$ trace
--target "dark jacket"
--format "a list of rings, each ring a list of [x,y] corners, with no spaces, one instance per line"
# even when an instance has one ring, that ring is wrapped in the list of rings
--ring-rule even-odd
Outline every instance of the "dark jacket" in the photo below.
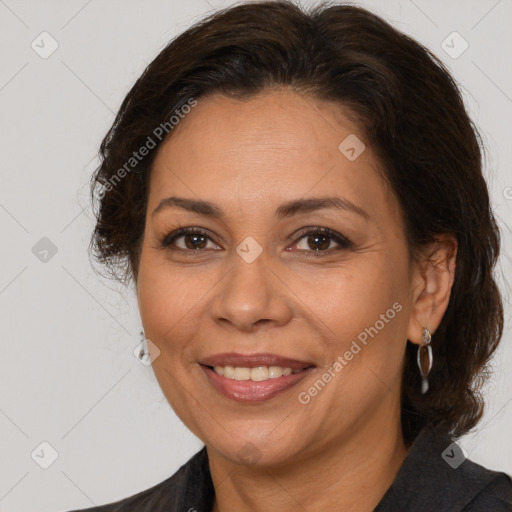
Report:
[[[512,480],[507,474],[489,470],[463,457],[463,453],[448,435],[424,427],[413,443],[392,484],[382,498],[374,512],[497,512],[512,511]],[[71,512],[210,512],[213,505],[214,490],[210,475],[206,448],[204,447],[196,454],[173,475],[164,481],[131,497],[106,505]]]

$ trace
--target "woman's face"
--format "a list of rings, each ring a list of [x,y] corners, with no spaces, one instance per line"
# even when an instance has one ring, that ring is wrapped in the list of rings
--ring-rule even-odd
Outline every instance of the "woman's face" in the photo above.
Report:
[[[341,107],[284,90],[265,93],[245,102],[214,95],[200,99],[160,148],[152,169],[144,238],[137,280],[138,300],[146,336],[161,352],[152,365],[164,395],[183,422],[210,448],[233,461],[267,464],[286,464],[366,435],[378,440],[383,429],[399,429],[400,376],[412,309],[413,277],[398,203],[378,173],[378,161],[357,127],[346,118]],[[169,235],[180,228],[193,228],[194,232]],[[217,373],[208,366],[218,366]]]

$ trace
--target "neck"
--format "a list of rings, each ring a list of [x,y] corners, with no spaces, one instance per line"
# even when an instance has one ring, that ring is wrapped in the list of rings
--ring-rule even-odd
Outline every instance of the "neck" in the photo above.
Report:
[[[211,474],[215,489],[215,499],[213,512],[227,512],[231,510],[242,512],[263,512],[277,508],[282,512],[305,510],[312,512],[331,510],[372,512],[392,483],[407,453],[398,422],[391,423],[369,422],[352,430],[343,442],[336,440],[318,452],[304,458],[299,462],[290,460],[286,465],[261,467],[240,466],[221,456],[213,450],[208,449]]]

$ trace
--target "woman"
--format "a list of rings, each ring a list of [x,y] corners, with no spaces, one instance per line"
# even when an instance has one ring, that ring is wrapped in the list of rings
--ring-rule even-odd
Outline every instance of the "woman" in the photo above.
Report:
[[[166,481],[126,499],[90,510],[115,511],[266,511],[270,510],[445,511],[512,511],[511,477],[469,461],[454,440],[476,426],[484,410],[478,393],[487,364],[498,345],[503,329],[502,303],[492,272],[499,253],[499,236],[482,173],[479,141],[454,81],[440,62],[426,49],[368,11],[352,6],[317,7],[308,13],[288,2],[241,4],[217,13],[178,36],[153,60],[127,96],[101,147],[102,163],[94,176],[93,194],[100,201],[92,246],[98,258],[119,277],[134,279],[149,354],[158,382],[175,413],[206,446]]]

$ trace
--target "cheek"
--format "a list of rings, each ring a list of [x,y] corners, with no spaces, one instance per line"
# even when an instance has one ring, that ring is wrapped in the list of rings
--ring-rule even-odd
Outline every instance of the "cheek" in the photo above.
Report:
[[[156,343],[166,352],[176,352],[181,350],[180,343],[186,345],[186,333],[195,331],[198,323],[193,320],[196,308],[205,298],[204,277],[201,284],[201,273],[192,271],[183,272],[175,271],[171,272],[167,264],[156,258],[142,257],[138,280],[137,295],[139,308],[142,321],[145,327],[146,335],[150,340],[153,336]]]
[[[141,261],[138,280],[137,295],[140,313],[147,338],[158,347],[159,353],[152,363],[153,371],[168,402],[179,417],[194,433],[199,434],[193,413],[198,403],[190,397],[197,394],[194,390],[195,381],[190,372],[194,365],[190,342],[198,328],[197,321],[193,320],[194,307],[201,298],[201,290],[191,282],[191,276],[184,277],[180,272],[169,272],[168,265],[144,255]]]
[[[337,270],[332,269],[320,279],[302,281],[302,294],[307,297],[306,290],[310,291],[306,310],[310,310],[313,323],[326,334],[322,335],[325,371],[338,362],[335,383],[331,388],[334,402],[341,388],[362,403],[370,396],[381,396],[382,391],[392,387],[400,371],[407,330],[406,314],[407,276],[397,270],[400,266],[377,253],[358,260],[357,264]]]
[[[405,345],[407,325],[406,317],[407,313],[405,303],[407,288],[404,284],[402,273],[392,272],[387,261],[382,260],[381,265],[375,265],[360,275],[359,286],[355,286],[350,289],[350,298],[344,311],[339,315],[338,328],[343,330],[343,346],[339,345],[337,353],[343,354],[345,359],[351,361],[349,370],[356,386],[361,385],[363,390],[367,385],[377,393],[379,390],[391,388],[399,374]]]
[[[337,268],[314,269],[309,272],[297,272],[287,275],[286,281],[304,306],[304,313],[310,315],[313,322],[323,329],[325,328],[326,338],[342,347],[377,322],[380,331],[395,332],[400,329],[401,322],[396,322],[400,316],[398,310],[404,310],[402,303],[407,292],[407,283],[402,271],[396,272],[399,267],[376,252],[375,254],[364,257],[356,257],[345,265]],[[384,314],[384,320],[380,319]]]

